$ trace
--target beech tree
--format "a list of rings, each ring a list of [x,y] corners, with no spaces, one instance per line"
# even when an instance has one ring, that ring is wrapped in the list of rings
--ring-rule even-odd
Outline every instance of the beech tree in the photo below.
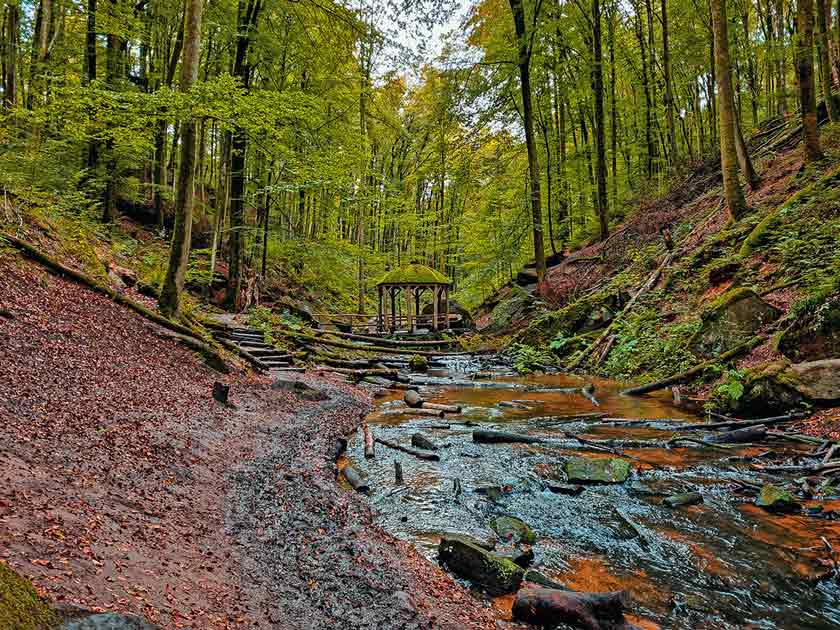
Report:
[[[169,265],[160,295],[160,308],[163,313],[170,316],[178,313],[189,258],[193,217],[195,165],[196,161],[196,122],[191,117],[181,124],[181,148],[176,199],[175,220],[170,253]],[[181,67],[180,88],[182,92],[189,93],[198,78],[198,70],[201,47],[203,0],[186,0],[184,21],[185,42]]]
[[[711,0],[711,8],[714,36],[715,64],[718,87],[718,105],[721,166],[725,199],[731,219],[739,219],[747,210],[746,202],[739,178],[736,148],[736,138],[734,96],[730,71],[730,62],[726,7],[725,0]]]
[[[800,99],[804,152],[806,161],[814,161],[822,159],[823,155],[819,140],[817,125],[816,94],[813,66],[814,20],[814,7],[813,0],[797,0],[797,40],[796,61]]]

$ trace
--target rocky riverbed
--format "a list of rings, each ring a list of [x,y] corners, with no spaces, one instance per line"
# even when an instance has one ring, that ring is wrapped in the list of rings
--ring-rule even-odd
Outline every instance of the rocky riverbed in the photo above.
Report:
[[[630,596],[629,621],[641,628],[833,628],[840,624],[840,596],[834,564],[840,544],[837,490],[823,479],[810,486],[800,475],[768,471],[773,465],[797,462],[815,445],[784,441],[712,446],[701,444],[663,444],[674,435],[673,427],[704,420],[673,405],[664,395],[635,398],[619,395],[620,383],[596,382],[592,397],[583,395],[584,380],[558,375],[527,378],[484,374],[478,386],[467,386],[463,365],[422,380],[420,395],[433,403],[462,406],[464,411],[441,418],[404,413],[401,390],[383,396],[368,419],[372,437],[410,448],[418,432],[437,446],[438,461],[432,461],[377,443],[375,458],[366,459],[361,431],[350,443],[347,461],[365,477],[377,523],[397,537],[408,542],[432,561],[438,561],[440,539],[460,534],[509,556],[512,542],[494,526],[500,517],[516,517],[534,533],[534,542],[513,547],[533,550],[531,569],[565,587],[584,592],[627,590]],[[541,439],[532,443],[476,443],[474,431],[499,431]],[[512,595],[487,595],[501,620],[511,619]],[[622,463],[604,479],[585,472],[609,459]],[[395,461],[400,464],[405,483],[395,482]],[[602,448],[603,440],[613,440],[614,453]]]

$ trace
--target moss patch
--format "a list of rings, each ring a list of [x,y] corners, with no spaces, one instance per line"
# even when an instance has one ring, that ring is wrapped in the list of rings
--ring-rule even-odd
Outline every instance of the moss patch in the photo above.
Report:
[[[0,628],[20,630],[47,630],[57,627],[60,618],[37,593],[31,583],[25,578],[20,576],[8,567],[4,562],[0,561]]]
[[[449,278],[440,272],[424,265],[417,263],[412,263],[390,272],[384,275],[377,284],[379,285],[388,284],[436,284],[449,285],[451,282]]]

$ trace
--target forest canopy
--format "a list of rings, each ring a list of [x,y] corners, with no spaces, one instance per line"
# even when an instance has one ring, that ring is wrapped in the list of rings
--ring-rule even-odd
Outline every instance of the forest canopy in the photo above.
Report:
[[[704,160],[722,160],[727,205],[734,217],[745,210],[741,186],[756,183],[742,140],[766,120],[801,112],[809,157],[820,158],[815,118],[817,94],[825,96],[829,117],[839,115],[830,86],[840,67],[840,15],[826,2],[653,0],[481,0],[477,2],[288,0],[3,0],[1,46],[0,182],[6,191],[31,204],[49,202],[109,225],[125,216],[153,227],[172,242],[168,261],[160,260],[158,274],[163,312],[177,313],[185,278],[224,282],[227,305],[241,308],[279,277],[312,287],[335,308],[365,312],[375,299],[375,282],[384,272],[417,260],[453,278],[458,297],[467,305],[476,305],[530,262],[541,280],[547,258],[606,237],[640,199],[662,192],[676,176]]]

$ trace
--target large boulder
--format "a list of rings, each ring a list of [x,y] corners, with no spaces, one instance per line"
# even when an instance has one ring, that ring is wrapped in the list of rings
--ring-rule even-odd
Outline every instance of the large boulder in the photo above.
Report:
[[[712,358],[726,352],[747,341],[763,326],[778,319],[782,312],[763,300],[750,289],[740,288],[731,290],[717,298],[705,311],[701,317],[701,327],[692,337],[689,342],[689,347],[696,355],[706,358]]]
[[[834,298],[812,309],[801,315],[786,329],[782,332],[777,341],[777,349],[789,359],[796,362],[812,361],[833,358],[840,358],[840,298]]]
[[[840,359],[829,359],[796,364],[791,364],[785,360],[761,364],[748,370],[743,380],[743,394],[736,400],[712,400],[719,409],[746,416],[758,417],[789,412],[805,405],[827,405],[840,401]]]
[[[511,593],[518,590],[524,577],[524,570],[509,559],[500,557],[460,537],[442,537],[438,549],[438,560],[441,565],[455,574],[470,581],[493,595]]]
[[[583,483],[604,484],[623,483],[628,477],[630,473],[630,461],[619,458],[585,457],[571,457],[564,463],[564,471],[570,483]]]
[[[840,401],[840,358],[834,358],[807,362],[791,365],[788,372],[794,377],[798,391],[805,397],[817,404],[828,404]]]

